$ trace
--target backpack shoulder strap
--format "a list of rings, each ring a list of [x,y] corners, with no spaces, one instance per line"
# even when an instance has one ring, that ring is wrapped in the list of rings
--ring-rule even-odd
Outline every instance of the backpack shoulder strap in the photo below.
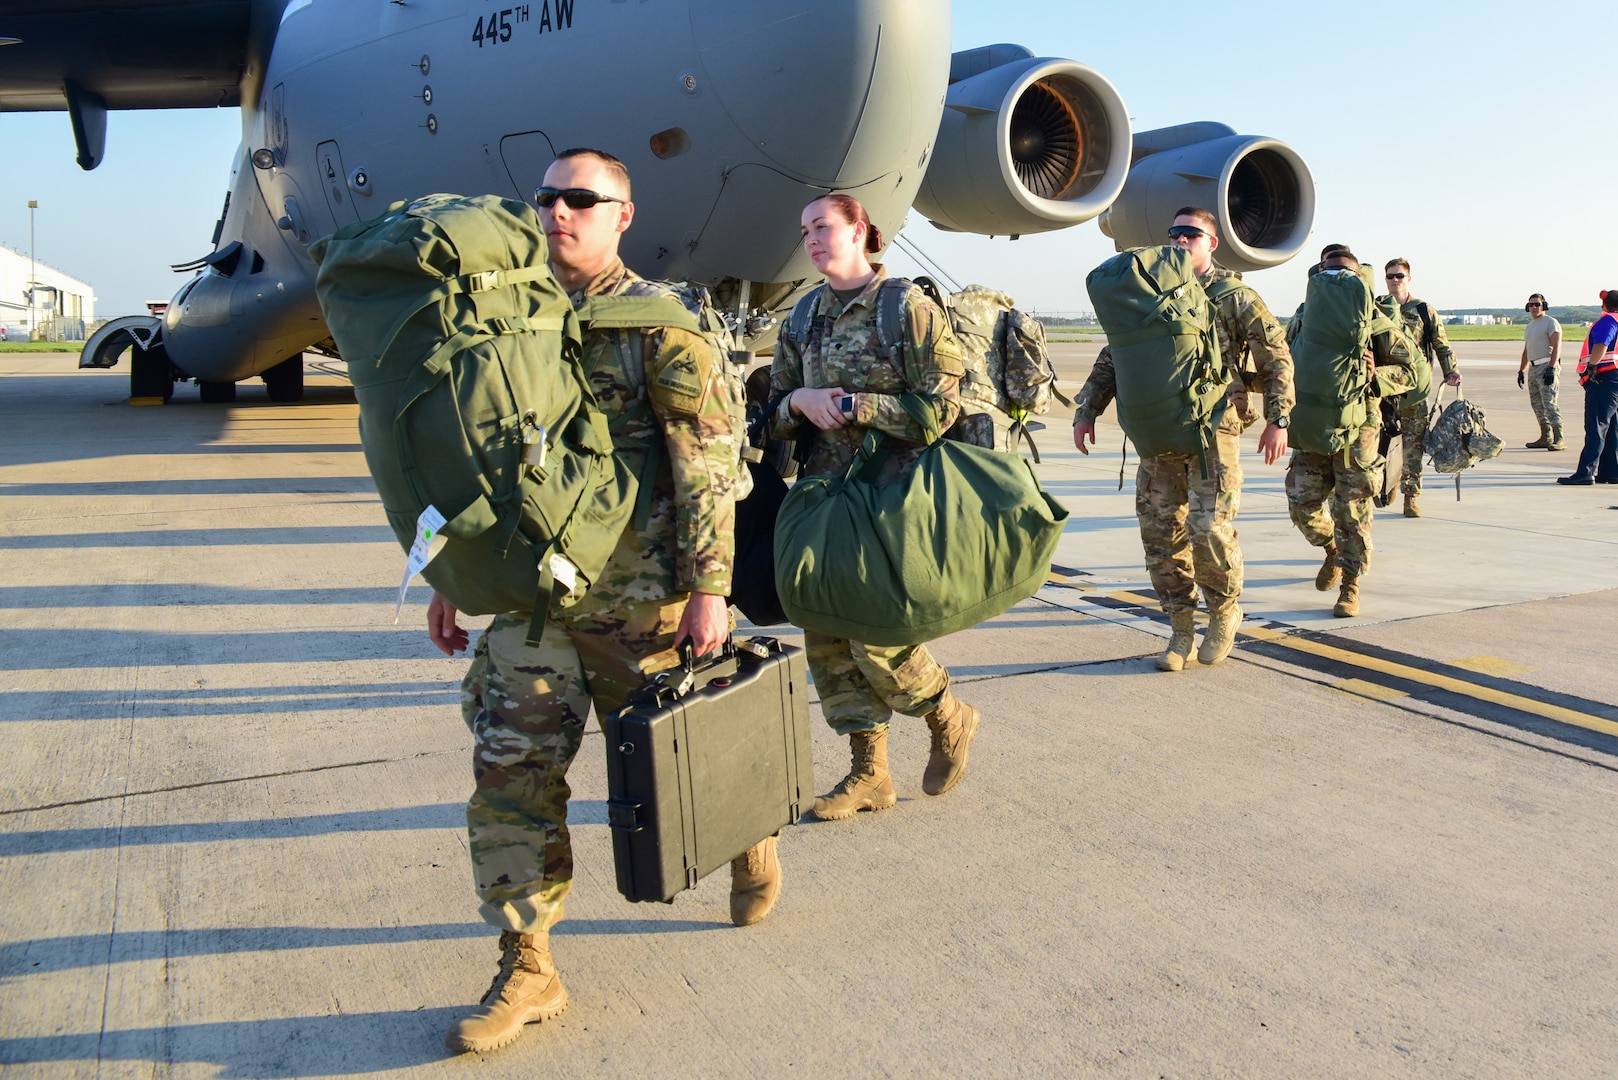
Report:
[[[822,284],[809,292],[796,303],[788,320],[786,329],[788,337],[801,352],[807,347],[810,328],[817,305],[827,286]]]
[[[1231,295],[1243,289],[1252,288],[1240,278],[1234,275],[1229,277],[1222,277],[1211,282],[1203,289],[1210,300],[1216,304],[1227,295]]]
[[[585,298],[577,309],[581,325],[587,329],[638,329],[676,327],[694,333],[702,333],[702,327],[698,320],[677,297],[670,295],[648,296],[624,295],[599,295]]]
[[[906,334],[903,307],[906,298],[913,283],[909,279],[890,277],[882,282],[878,296],[877,325],[879,354],[885,358],[893,358],[905,342]]]

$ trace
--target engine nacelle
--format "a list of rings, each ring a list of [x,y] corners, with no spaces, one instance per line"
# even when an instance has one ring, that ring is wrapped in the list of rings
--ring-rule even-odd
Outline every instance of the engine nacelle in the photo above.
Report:
[[[1036,58],[1019,46],[996,45],[955,54],[937,141],[914,207],[941,228],[990,235],[1012,235],[1056,230],[1097,217],[1116,198],[1129,172],[1131,144],[1128,114],[1119,94],[1107,79],[1089,67],[1066,59]]]
[[[1287,145],[1273,138],[1240,135],[1224,124],[1200,122],[1139,133],[1134,137],[1135,160],[1121,194],[1098,224],[1119,250],[1167,243],[1167,230],[1177,209],[1192,204],[1212,211],[1219,222],[1220,245],[1214,257],[1220,266],[1239,271],[1263,269],[1288,260],[1302,248],[1311,231],[1315,207],[1313,178],[1301,157]]]

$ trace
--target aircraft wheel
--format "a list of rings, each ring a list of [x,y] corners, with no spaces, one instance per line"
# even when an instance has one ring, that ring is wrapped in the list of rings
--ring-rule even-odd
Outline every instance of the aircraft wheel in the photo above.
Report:
[[[264,371],[262,376],[270,400],[277,402],[296,402],[302,399],[304,387],[304,356],[300,353]]]
[[[145,351],[136,346],[130,347],[131,363],[130,392],[131,398],[158,398],[165,402],[170,400],[174,391],[174,379],[173,366],[164,347],[159,345]]]
[[[221,404],[233,402],[236,398],[237,388],[235,382],[213,382],[198,380],[199,391],[202,402],[210,404]]]

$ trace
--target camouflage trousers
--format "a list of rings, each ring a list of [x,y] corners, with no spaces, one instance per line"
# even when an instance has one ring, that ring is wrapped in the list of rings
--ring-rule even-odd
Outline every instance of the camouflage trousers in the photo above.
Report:
[[[1234,523],[1239,507],[1242,478],[1239,432],[1220,429],[1207,456],[1207,478],[1197,454],[1169,453],[1143,459],[1137,470],[1135,503],[1148,573],[1164,613],[1195,610],[1198,587],[1210,612],[1220,611],[1236,601],[1243,587],[1243,560]]]
[[[1562,432],[1562,419],[1558,404],[1558,392],[1560,383],[1559,364],[1552,363],[1553,381],[1548,385],[1542,382],[1545,366],[1530,366],[1527,378],[1527,385],[1531,407],[1543,435],[1550,436]]]
[[[884,731],[893,712],[923,717],[935,709],[950,685],[949,672],[934,659],[925,645],[882,647],[863,644],[805,630],[806,657],[827,723],[840,735]]]
[[[1426,431],[1430,417],[1430,402],[1427,396],[1408,392],[1400,397],[1397,410],[1403,457],[1400,491],[1406,495],[1419,495],[1421,490]]]
[[[567,824],[567,771],[579,749],[592,701],[599,715],[612,712],[653,673],[678,665],[673,639],[685,606],[685,594],[616,606],[603,606],[594,590],[578,607],[554,612],[538,646],[526,645],[528,615],[498,615],[479,640],[462,686],[462,714],[474,737],[473,764],[475,788],[467,807],[469,845],[481,917],[498,928],[521,933],[539,933],[558,921],[573,878],[573,861]]]
[[[1320,547],[1336,543],[1336,563],[1348,577],[1360,577],[1369,570],[1371,555],[1372,495],[1381,490],[1384,460],[1378,452],[1378,427],[1362,428],[1347,450],[1331,455],[1294,451],[1286,474],[1286,490],[1291,520],[1312,546]]]

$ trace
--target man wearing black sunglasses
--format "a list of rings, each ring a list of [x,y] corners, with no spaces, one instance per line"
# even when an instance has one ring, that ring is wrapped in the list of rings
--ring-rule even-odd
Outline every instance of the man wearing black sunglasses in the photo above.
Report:
[[[1431,364],[1435,357],[1440,365],[1446,386],[1460,386],[1461,377],[1441,321],[1430,305],[1412,296],[1410,266],[1406,260],[1399,258],[1385,263],[1385,279],[1391,299],[1397,303],[1406,331],[1424,354],[1411,365],[1416,381],[1415,389],[1384,400],[1384,408],[1398,427],[1403,448],[1403,463],[1400,489],[1403,496],[1403,516],[1410,518],[1420,518],[1418,497],[1420,493],[1426,429],[1430,418]]]
[[[1542,448],[1555,451],[1566,449],[1558,401],[1559,379],[1559,352],[1562,341],[1562,326],[1549,312],[1548,304],[1543,294],[1533,293],[1524,306],[1530,317],[1526,328],[1517,381],[1519,388],[1528,388],[1530,404],[1540,428],[1539,438],[1526,444],[1526,448]]]
[[[1267,465],[1286,454],[1291,410],[1294,403],[1291,357],[1280,326],[1258,294],[1235,273],[1216,266],[1217,222],[1212,214],[1199,206],[1179,209],[1167,233],[1170,243],[1188,250],[1197,280],[1213,302],[1221,356],[1235,374],[1204,470],[1197,454],[1165,453],[1141,460],[1137,473],[1136,510],[1149,572],[1158,599],[1171,621],[1171,640],[1156,665],[1163,671],[1183,671],[1194,642],[1194,617],[1199,587],[1209,613],[1209,626],[1197,655],[1201,664],[1217,664],[1228,655],[1242,616],[1237,602],[1243,586],[1243,563],[1234,522],[1239,506],[1241,481],[1240,436],[1262,413],[1268,421],[1258,443]],[[1110,348],[1104,346],[1076,400],[1074,445],[1086,455],[1094,441],[1096,419],[1116,394],[1116,372]]]
[[[567,820],[567,770],[579,749],[592,703],[601,716],[614,710],[651,675],[679,664],[678,645],[688,639],[696,655],[713,651],[728,637],[736,490],[740,482],[739,448],[726,404],[726,357],[705,337],[676,326],[639,329],[585,329],[582,365],[595,398],[609,420],[614,449],[641,474],[650,501],[623,535],[600,577],[574,606],[553,610],[540,645],[525,643],[528,616],[498,616],[479,642],[463,687],[463,711],[474,736],[475,790],[466,812],[474,874],[484,919],[502,930],[500,971],[479,1007],[453,1025],[445,1044],[455,1052],[488,1052],[516,1039],[526,1024],[553,1018],[568,1004],[548,943],[574,876]],[[617,250],[634,214],[627,171],[618,159],[599,150],[565,150],[547,171],[535,198],[549,246],[549,267],[577,307],[603,296],[667,297],[669,287],[643,280],[625,267]],[[739,926],[757,922],[772,909],[782,883],[774,836],[732,863],[731,917]],[[435,594],[429,609],[429,634],[446,654],[469,644],[452,606]]]

